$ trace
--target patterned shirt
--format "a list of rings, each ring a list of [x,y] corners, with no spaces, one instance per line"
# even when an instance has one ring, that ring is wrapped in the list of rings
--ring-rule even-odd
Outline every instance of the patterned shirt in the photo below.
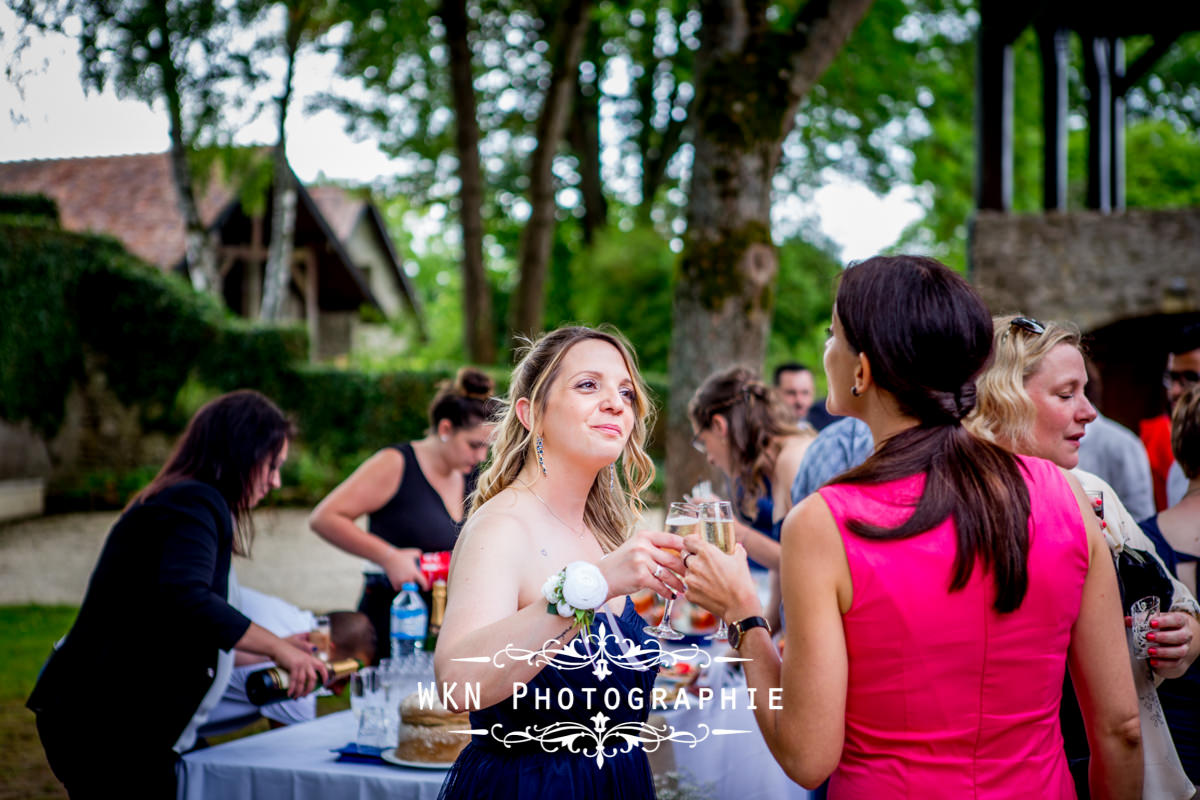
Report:
[[[794,506],[836,476],[863,463],[874,451],[874,441],[869,427],[862,421],[852,417],[845,417],[836,421],[821,431],[805,453],[791,489],[791,499]]]

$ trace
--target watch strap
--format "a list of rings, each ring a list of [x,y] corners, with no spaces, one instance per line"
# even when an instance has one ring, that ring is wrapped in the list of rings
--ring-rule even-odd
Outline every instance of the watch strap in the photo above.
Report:
[[[760,627],[766,629],[769,635],[772,632],[769,624],[765,618],[761,616],[751,616],[736,622],[731,625],[731,639],[730,644],[735,650],[739,647],[746,633],[752,629]]]

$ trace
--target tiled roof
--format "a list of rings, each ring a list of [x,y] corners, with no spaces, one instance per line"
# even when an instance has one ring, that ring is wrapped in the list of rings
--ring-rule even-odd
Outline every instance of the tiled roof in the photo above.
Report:
[[[183,259],[185,248],[185,227],[171,173],[168,153],[108,157],[59,159],[0,163],[0,193],[44,194],[54,199],[59,207],[62,225],[67,230],[110,234],[120,240],[129,251],[163,269],[171,269]],[[201,202],[201,218],[207,224],[212,224],[233,198],[233,194],[213,181]]]
[[[315,186],[306,188],[338,239],[344,243],[348,240],[367,205],[366,201],[347,190],[336,186]]]

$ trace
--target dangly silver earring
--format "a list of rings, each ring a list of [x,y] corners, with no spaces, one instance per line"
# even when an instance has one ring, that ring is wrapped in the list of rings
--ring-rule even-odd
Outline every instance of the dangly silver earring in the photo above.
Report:
[[[615,462],[610,466],[610,491],[613,491],[615,487],[616,475],[616,467]]]
[[[544,462],[543,438],[539,435],[536,440],[535,446],[538,463],[544,477],[546,477],[547,473]]]

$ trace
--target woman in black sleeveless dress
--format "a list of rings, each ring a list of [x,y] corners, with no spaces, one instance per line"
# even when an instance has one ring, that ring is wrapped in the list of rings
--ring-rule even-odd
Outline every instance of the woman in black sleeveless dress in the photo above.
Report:
[[[364,588],[358,609],[372,619],[378,643],[388,642],[390,605],[402,584],[410,581],[429,589],[418,565],[421,553],[452,550],[463,521],[467,499],[474,489],[477,465],[486,458],[491,429],[493,381],[487,375],[473,368],[460,369],[452,386],[443,386],[431,404],[429,433],[418,441],[388,446],[367,460],[316,507],[309,519],[311,529],[335,546],[370,562],[364,569]],[[363,530],[355,520],[368,514],[368,530]],[[386,656],[386,646],[379,645],[376,652]]]

